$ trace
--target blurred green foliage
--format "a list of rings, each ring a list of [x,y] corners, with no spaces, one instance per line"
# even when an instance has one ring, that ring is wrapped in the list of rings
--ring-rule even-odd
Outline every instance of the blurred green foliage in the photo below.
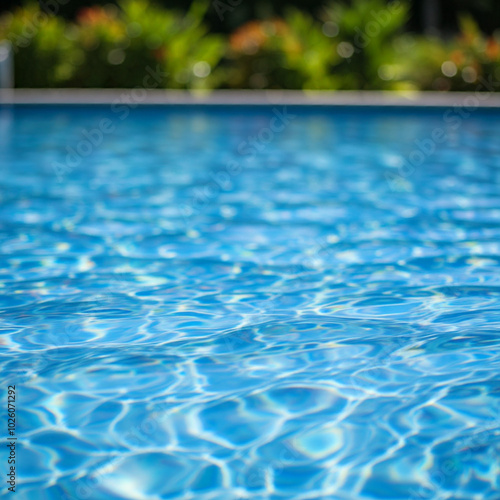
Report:
[[[218,64],[225,50],[223,37],[216,35],[211,35],[203,25],[202,21],[209,3],[200,1],[194,2],[190,10],[185,14],[159,8],[145,0],[126,0],[121,3],[121,9],[110,7],[97,7],[85,9],[78,17],[75,30],[77,45],[81,51],[81,62],[77,67],[69,86],[102,87],[127,87],[142,86],[148,67],[155,69],[159,64],[162,78],[157,84],[162,87],[177,88],[211,88],[219,83],[213,70]]]
[[[65,37],[66,25],[63,20],[46,14],[40,11],[37,5],[31,4],[26,7],[17,9],[14,14],[8,13],[0,17],[0,39],[6,39],[10,41],[14,50],[15,70],[15,80],[19,86],[28,87],[54,87],[65,85],[71,76],[73,71],[72,61],[75,50],[74,43]]]
[[[338,88],[345,89],[351,89],[392,90],[398,88],[398,79],[388,78],[391,65],[397,64],[398,60],[394,52],[393,42],[402,31],[409,17],[409,4],[405,1],[395,1],[388,3],[384,0],[354,0],[349,6],[345,3],[335,2],[325,9],[324,22],[324,30],[327,34],[334,35],[338,42],[337,51],[341,57],[341,61],[335,70],[338,75]]]
[[[210,33],[203,20],[210,5],[207,0],[196,0],[186,13],[156,6],[147,0],[121,0],[118,6],[97,6],[82,9],[74,22],[41,12],[34,3],[0,17],[0,39],[9,39],[14,49],[16,87],[117,87],[156,86],[164,88],[210,89],[215,88],[355,89],[375,90],[474,90],[482,77],[500,80],[500,34],[484,35],[471,18],[462,17],[460,34],[452,39],[432,38],[405,32],[409,15],[408,0],[370,0],[336,1],[325,6],[316,17],[291,8],[282,17],[248,22],[228,36]],[[153,72],[156,78],[148,78]]]
[[[195,1],[186,14],[157,7],[146,0],[125,0],[120,3],[120,8],[113,6],[85,8],[81,11],[75,23],[65,22],[59,18],[40,12],[34,4],[19,9],[0,18],[0,37],[11,41],[15,54],[15,82],[18,87],[62,86],[77,87],[127,87],[144,86],[151,71],[161,76],[154,86],[173,88],[212,88],[219,84],[216,68],[225,51],[224,39],[219,35],[210,34],[202,21],[209,5],[208,1]]]
[[[445,91],[449,90],[466,91],[476,90],[481,81],[500,82],[500,32],[496,32],[491,36],[485,36],[470,17],[462,16],[460,23],[460,34],[451,40],[444,40],[434,37],[417,37],[408,35],[404,38],[395,41],[399,59],[406,62],[399,66],[399,76],[412,83],[415,88],[425,90],[438,90]],[[492,86],[495,90],[499,88]]]
[[[246,24],[230,37],[227,56],[227,86],[235,88],[283,88],[287,89],[308,88],[332,88],[334,84],[330,70],[338,58],[330,40],[321,33],[321,25],[311,17],[296,10],[290,10],[284,19],[275,19],[262,22],[256,21]]]

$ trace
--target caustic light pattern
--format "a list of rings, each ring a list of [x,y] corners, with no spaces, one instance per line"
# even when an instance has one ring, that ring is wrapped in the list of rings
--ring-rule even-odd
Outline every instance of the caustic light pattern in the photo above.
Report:
[[[496,499],[500,498],[500,125],[497,112],[475,111],[466,119],[443,110],[427,111],[246,107],[132,108],[126,117],[107,107],[16,107],[0,108],[0,227],[1,386],[16,385],[17,500],[300,499]]]

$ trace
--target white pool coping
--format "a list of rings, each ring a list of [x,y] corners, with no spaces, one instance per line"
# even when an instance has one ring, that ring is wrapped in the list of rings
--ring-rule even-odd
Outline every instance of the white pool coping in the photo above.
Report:
[[[460,106],[470,108],[500,108],[500,94],[481,90],[477,93],[449,92],[394,92],[372,91],[313,91],[267,90],[257,91],[243,90],[188,91],[178,90],[138,89],[0,89],[0,105],[38,105],[42,104],[63,105],[110,105],[117,102],[131,102],[135,105],[246,105],[342,106],[371,107],[420,107],[435,108]]]

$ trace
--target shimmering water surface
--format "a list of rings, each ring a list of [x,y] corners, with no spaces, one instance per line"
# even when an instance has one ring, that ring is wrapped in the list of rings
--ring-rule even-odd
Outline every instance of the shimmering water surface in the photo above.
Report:
[[[229,107],[132,108],[43,106],[0,108],[1,212],[0,284],[2,402],[7,384],[16,384],[18,500],[87,499],[500,499],[500,112],[475,110],[463,119],[452,111]]]

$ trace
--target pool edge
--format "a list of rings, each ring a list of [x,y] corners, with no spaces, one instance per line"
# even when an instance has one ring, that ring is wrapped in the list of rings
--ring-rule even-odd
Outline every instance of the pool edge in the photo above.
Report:
[[[117,102],[131,103],[135,106],[142,105],[233,106],[264,105],[316,106],[393,107],[418,107],[435,108],[460,106],[471,109],[482,108],[500,108],[500,93],[488,91],[442,93],[438,92],[416,92],[354,91],[319,91],[309,92],[286,90],[253,91],[241,90],[189,91],[134,88],[136,89],[6,89],[0,90],[0,105],[79,105],[110,105]]]

